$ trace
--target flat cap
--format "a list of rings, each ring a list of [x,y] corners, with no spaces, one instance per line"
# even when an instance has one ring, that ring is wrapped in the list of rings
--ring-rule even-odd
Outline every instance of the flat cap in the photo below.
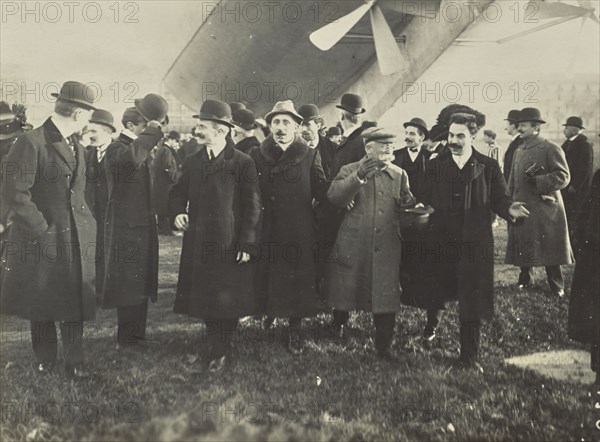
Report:
[[[384,128],[378,127],[372,127],[362,132],[362,135],[365,145],[372,141],[387,142],[393,142],[397,135],[389,131]]]

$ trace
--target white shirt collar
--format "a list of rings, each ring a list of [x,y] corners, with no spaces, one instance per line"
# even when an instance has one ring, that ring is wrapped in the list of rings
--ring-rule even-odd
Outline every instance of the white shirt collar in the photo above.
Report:
[[[452,154],[452,158],[459,168],[460,169],[462,169],[471,156],[473,152],[473,150],[472,146],[467,146],[463,151],[462,155],[456,155]]]
[[[419,154],[420,152],[420,148],[415,152],[411,151],[410,148],[407,147],[407,149],[409,156],[410,157],[412,162],[414,162]]]
[[[137,139],[137,135],[136,135],[131,131],[128,129],[124,129],[123,128],[122,133],[133,140]]]
[[[51,119],[53,123],[59,131],[65,140],[75,132],[69,132],[61,121],[53,116],[52,115]]]
[[[575,135],[569,138],[570,141],[574,141],[581,133],[581,131],[579,132]]]
[[[344,136],[347,138],[349,138],[356,130],[360,128],[360,125],[356,124],[357,125],[353,125],[349,128],[344,131]]]
[[[218,145],[206,146],[207,152],[213,151],[212,152],[215,158],[217,158],[221,152],[226,148],[227,143],[224,139],[222,143],[223,144]]]
[[[520,135],[520,133],[518,133],[512,137],[512,141],[513,141],[519,137]]]
[[[284,144],[276,142],[276,144],[280,146],[283,151],[286,151],[289,146],[293,143],[295,139],[291,139],[293,140],[288,143]]]
[[[97,156],[98,162],[101,162],[104,157],[106,153],[106,151],[109,145],[111,144],[112,140],[110,140],[104,144],[100,146],[97,146]]]

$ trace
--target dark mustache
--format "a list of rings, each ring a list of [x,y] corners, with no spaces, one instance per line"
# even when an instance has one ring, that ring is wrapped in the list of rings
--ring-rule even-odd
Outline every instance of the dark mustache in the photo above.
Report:
[[[277,131],[276,130],[275,135],[286,135],[286,132],[281,131]]]
[[[457,144],[453,143],[449,143],[448,146],[450,148],[458,148],[461,147]]]

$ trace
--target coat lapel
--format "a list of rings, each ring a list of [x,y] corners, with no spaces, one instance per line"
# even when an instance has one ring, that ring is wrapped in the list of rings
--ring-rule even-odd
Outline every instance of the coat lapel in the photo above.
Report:
[[[58,152],[59,156],[63,159],[72,172],[76,167],[76,159],[71,148],[60,132],[49,117],[43,125],[44,132],[54,149]]]
[[[264,140],[260,147],[261,153],[268,162],[275,164],[273,171],[278,173],[291,165],[297,164],[303,160],[308,153],[310,149],[307,144],[297,138],[292,143],[282,154],[278,162],[275,161],[273,152],[276,146],[275,142],[271,135],[266,139]]]

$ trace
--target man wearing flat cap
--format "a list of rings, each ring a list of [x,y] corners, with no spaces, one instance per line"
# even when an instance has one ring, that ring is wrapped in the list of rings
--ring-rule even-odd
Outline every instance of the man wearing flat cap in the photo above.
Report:
[[[571,116],[566,121],[563,132],[566,138],[562,146],[569,169],[571,178],[569,184],[561,191],[564,201],[571,241],[574,237],[573,234],[577,228],[577,215],[586,199],[591,186],[593,167],[593,152],[592,145],[583,133],[584,130],[583,121],[580,117],[575,116]],[[578,248],[574,251],[577,257]]]
[[[255,265],[249,258],[259,256],[258,244],[261,212],[262,208],[256,166],[251,158],[234,147],[228,136],[233,127],[230,106],[222,101],[206,100],[195,117],[198,121],[196,132],[202,143],[201,150],[187,159],[183,168],[182,175],[169,194],[169,211],[176,227],[184,232],[174,312],[204,320],[206,340],[210,346],[206,367],[210,373],[222,370],[231,354],[232,344],[238,325],[238,318],[257,314],[258,310],[253,288]]]
[[[522,203],[513,201],[509,196],[505,182],[497,162],[474,149],[473,144],[485,116],[472,109],[471,113],[459,113],[451,115],[448,120],[448,149],[429,161],[426,167],[423,194],[423,204],[432,206],[435,211],[431,215],[427,233],[423,265],[431,270],[431,290],[428,297],[420,297],[421,307],[427,309],[442,309],[446,302],[458,300],[458,309],[460,325],[460,363],[481,369],[478,363],[481,322],[492,318],[494,310],[494,240],[491,224],[492,211],[508,221],[528,216],[529,212]]]
[[[320,135],[320,131],[323,125],[319,110],[317,106],[313,104],[305,104],[298,109],[298,113],[302,116],[303,120],[301,127],[301,132],[302,138],[306,141],[310,148],[317,149],[321,157],[322,164],[327,180],[331,181],[334,177],[332,174],[335,167],[334,158],[337,150],[337,146],[327,138]]]
[[[289,317],[289,334],[286,339],[287,349],[293,354],[303,353],[303,345],[300,330],[302,318],[315,315],[325,308],[317,292],[317,240],[314,225],[313,201],[321,202],[325,198],[326,180],[318,150],[309,148],[302,138],[296,135],[303,119],[296,111],[292,102],[288,100],[276,103],[272,111],[264,117],[272,132],[251,155],[257,166],[261,193],[264,207],[261,237],[261,255],[256,282],[257,292],[264,313],[271,317]]]
[[[235,144],[235,148],[246,154],[247,154],[254,148],[259,146],[260,144],[259,140],[255,137],[255,130],[259,127],[256,121],[254,113],[250,110],[246,109],[239,109],[232,112],[232,122],[234,126],[232,130],[232,139]]]
[[[505,120],[506,121],[505,130],[512,139],[503,157],[503,174],[507,183],[508,183],[515,151],[522,144],[522,140],[520,138],[520,134],[518,130],[519,110],[511,110]]]
[[[167,120],[168,103],[158,94],[149,94],[134,101],[135,106],[124,111],[122,119],[123,129],[116,141],[110,144],[105,156],[109,198],[106,215],[104,250],[105,270],[102,305],[106,309],[117,309],[117,349],[122,350],[135,348],[142,349],[147,345],[146,331],[148,300],[156,301],[158,290],[158,238],[155,213],[152,207],[151,177],[150,173],[151,151],[163,137],[162,126]]]
[[[114,124],[114,119],[111,113],[102,109],[96,109],[85,129],[85,133],[90,143],[85,153],[88,180],[89,184],[86,190],[88,201],[95,215],[97,223],[96,245],[97,249],[96,260],[96,291],[100,300],[102,295],[104,279],[104,240],[105,220],[109,197],[107,177],[105,167],[106,163],[105,157],[108,147],[113,141],[113,135],[116,131]]]
[[[1,275],[1,302],[3,314],[14,315],[30,320],[33,351],[36,359],[35,372],[44,375],[54,370],[57,359],[57,321],[63,344],[66,375],[76,379],[87,378],[91,374],[83,367],[83,322],[95,318],[96,295],[93,283],[95,272],[96,221],[85,197],[85,189],[87,184],[84,148],[73,138],[88,122],[94,107],[95,95],[94,90],[79,82],[70,81],[63,84],[59,93],[51,94],[57,98],[53,114],[42,126],[20,136],[10,150],[3,163],[1,194],[0,219],[12,222],[3,258],[5,265]]]
[[[153,207],[157,216],[159,235],[171,236],[173,234],[168,209],[168,198],[170,190],[177,180],[178,176],[178,171],[177,152],[176,148],[179,145],[180,135],[177,131],[171,131],[158,145],[152,162],[153,174],[153,184],[152,189]]]
[[[521,267],[517,286],[523,290],[533,285],[533,267],[545,266],[551,296],[564,297],[564,283],[560,266],[573,263],[574,258],[569,238],[566,215],[561,193],[570,181],[570,175],[564,152],[560,147],[540,136],[541,126],[544,122],[537,108],[525,108],[520,111],[519,120],[519,131],[523,144],[516,150],[509,180],[509,191],[513,198],[525,202],[532,215],[520,225],[509,226],[509,232],[506,255],[506,263]]]
[[[366,148],[366,155],[359,161],[344,166],[329,187],[328,197],[332,203],[341,209],[352,206],[345,214],[341,224],[331,259],[327,266],[325,289],[329,306],[342,311],[361,310],[373,312],[375,327],[375,345],[379,358],[393,359],[390,349],[393,337],[396,313],[400,308],[400,282],[399,275],[401,252],[400,220],[401,210],[415,205],[415,199],[410,191],[407,173],[392,163],[395,136],[382,128],[369,128],[362,133]]]

